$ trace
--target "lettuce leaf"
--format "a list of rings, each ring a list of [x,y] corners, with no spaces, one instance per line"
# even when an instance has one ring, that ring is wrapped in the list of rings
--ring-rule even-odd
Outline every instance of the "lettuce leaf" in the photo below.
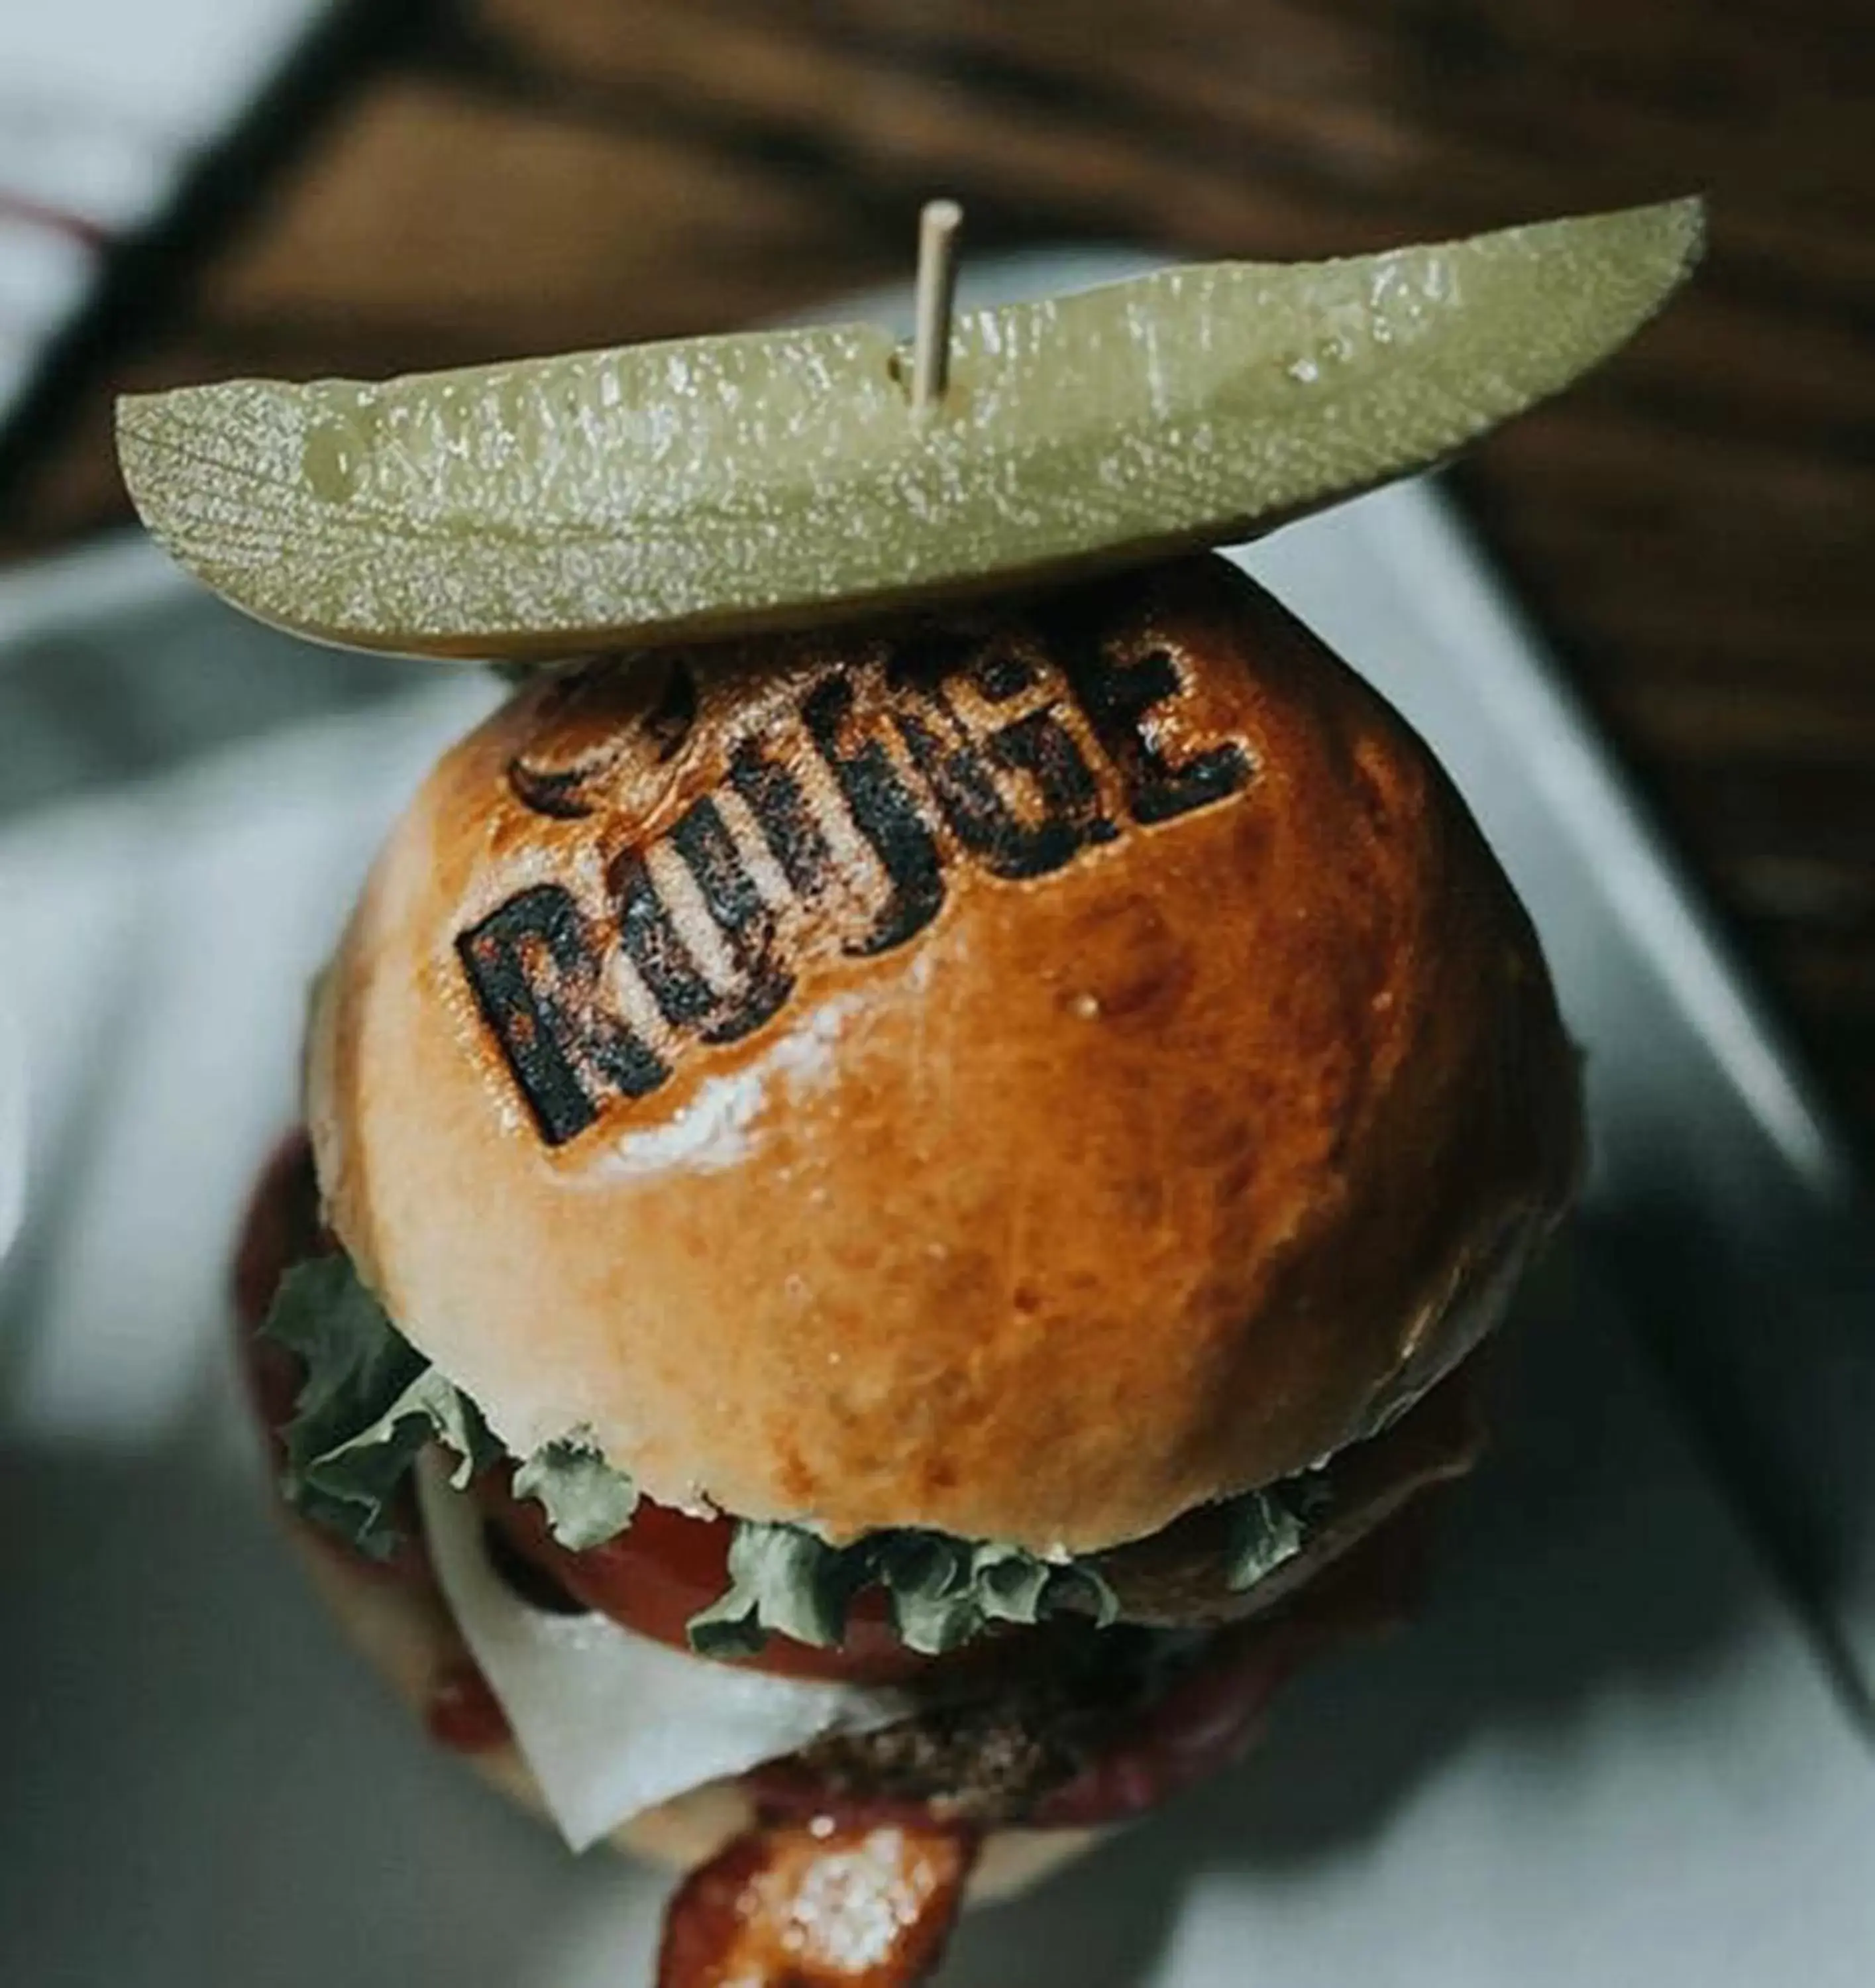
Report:
[[[416,1457],[432,1439],[446,1442],[461,1459],[452,1480],[459,1486],[502,1452],[473,1403],[405,1342],[342,1254],[296,1266],[284,1277],[263,1330],[302,1360],[306,1372],[285,1439],[284,1494],[298,1509],[373,1558],[388,1559],[399,1541],[392,1512],[398,1490]]]
[[[870,1534],[836,1549],[802,1526],[743,1521],[738,1527],[728,1556],[731,1586],[722,1598],[691,1619],[688,1628],[693,1649],[711,1656],[752,1655],[771,1631],[824,1648],[841,1643],[852,1599],[865,1587],[880,1585],[890,1598],[894,1627],[907,1647],[924,1655],[941,1655],[972,1638],[992,1622],[1034,1624],[1062,1613],[1081,1613],[1103,1625],[1116,1619],[1117,1602],[1105,1581],[1085,1564],[1052,1564],[1012,1545],[965,1541],[939,1533],[906,1530]]]
[[[1300,1553],[1329,1502],[1326,1482],[1319,1472],[1241,1495],[1228,1507],[1229,1535],[1225,1565],[1226,1586],[1235,1594],[1245,1591]]]
[[[728,1553],[728,1589],[688,1625],[692,1648],[715,1658],[752,1655],[772,1632],[823,1648],[840,1644],[853,1597],[869,1585],[884,1589],[900,1640],[923,1655],[948,1652],[997,1623],[1032,1625],[1068,1613],[1106,1625],[1117,1618],[1117,1598],[1095,1564],[1086,1560],[1049,1560],[1013,1545],[910,1529],[877,1532],[837,1548],[799,1524],[738,1521]],[[440,1440],[458,1454],[457,1486],[506,1456],[473,1402],[404,1341],[342,1253],[289,1271],[264,1329],[302,1359],[307,1373],[286,1437],[283,1492],[299,1510],[374,1557],[387,1557],[398,1543],[394,1506],[407,1472],[426,1445]],[[600,1545],[629,1526],[640,1495],[630,1476],[612,1466],[583,1428],[542,1445],[515,1468],[513,1490],[542,1504],[556,1540],[576,1553]],[[1329,1500],[1326,1476],[1319,1472],[1242,1496],[1231,1505],[1226,1581],[1235,1592],[1248,1588],[1300,1552]]]
[[[731,1586],[718,1601],[691,1618],[687,1630],[692,1648],[702,1655],[731,1656],[754,1654],[772,1631],[819,1648],[834,1648],[843,1640],[850,1601],[864,1578],[864,1570],[850,1553],[835,1550],[806,1529],[788,1524],[744,1521],[738,1524],[727,1555]]]
[[[1117,1619],[1117,1603],[1112,1590],[1094,1568],[1082,1562],[1052,1563],[1015,1546],[992,1542],[968,1543],[938,1533],[887,1533],[870,1548],[873,1573],[891,1596],[894,1624],[907,1647],[925,1654],[940,1655],[971,1639],[993,1622],[1033,1625],[1062,1614],[1081,1614],[1103,1627]]]
[[[610,1465],[584,1428],[539,1445],[513,1474],[512,1489],[516,1497],[533,1497],[545,1509],[552,1533],[558,1543],[575,1552],[586,1551],[617,1536],[627,1526],[636,1509],[639,1493],[630,1476]]]

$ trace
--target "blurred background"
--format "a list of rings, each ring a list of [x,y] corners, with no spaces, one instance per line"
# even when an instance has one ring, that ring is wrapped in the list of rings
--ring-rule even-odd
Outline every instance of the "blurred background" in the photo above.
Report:
[[[1312,257],[1703,188],[1712,200],[1714,254],[1691,296],[1588,387],[1493,439],[1458,472],[1460,496],[1772,985],[1864,1144],[1875,1129],[1875,678],[1864,654],[1875,596],[1875,36],[1847,0],[65,0],[0,4],[0,574],[123,522],[108,435],[116,390],[249,372],[364,374],[735,326],[905,274],[919,201],[947,191],[967,203],[971,250],[1093,240],[1198,256]],[[56,786],[54,746],[86,696],[82,656],[63,670],[0,674],[0,808]],[[303,681],[318,697],[366,695],[380,666],[330,661]],[[180,730],[265,722],[215,701]]]

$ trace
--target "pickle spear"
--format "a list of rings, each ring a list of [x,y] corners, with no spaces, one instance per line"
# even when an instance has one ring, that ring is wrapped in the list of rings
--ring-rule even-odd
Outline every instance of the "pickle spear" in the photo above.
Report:
[[[1688,200],[1319,264],[1186,265],[1088,292],[958,316],[953,326],[948,390],[934,414],[914,417],[907,350],[870,325],[822,326],[668,342],[368,383],[236,381],[121,400],[117,434],[125,479],[144,522],[181,564],[262,620],[327,642],[418,655],[522,660],[818,620],[961,592],[1001,589],[1245,536],[1427,464],[1570,382],[1619,346],[1664,303],[1699,255],[1702,208]]]

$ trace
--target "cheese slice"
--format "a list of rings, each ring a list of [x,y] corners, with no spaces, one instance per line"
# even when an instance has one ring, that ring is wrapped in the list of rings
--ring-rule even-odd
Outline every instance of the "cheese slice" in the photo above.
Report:
[[[910,1716],[916,1702],[903,1692],[792,1679],[691,1656],[630,1631],[600,1614],[564,1617],[533,1608],[515,1596],[488,1564],[475,1503],[449,1488],[447,1462],[429,1453],[418,1462],[419,1499],[433,1562],[448,1603],[476,1661],[508,1719],[552,1818],[573,1850],[584,1850],[631,1817],[689,1789],[791,1753],[825,1734],[873,1730]]]

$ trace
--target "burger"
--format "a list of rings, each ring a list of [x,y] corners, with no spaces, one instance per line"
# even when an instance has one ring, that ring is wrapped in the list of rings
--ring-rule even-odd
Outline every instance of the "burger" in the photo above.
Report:
[[[588,661],[531,677],[433,769],[384,845],[311,1003],[302,1128],[269,1165],[248,1212],[235,1278],[252,1388],[307,1569],[346,1626],[441,1740],[582,1846],[610,1841],[676,1867],[660,1972],[664,1985],[916,1981],[935,1965],[960,1902],[1024,1884],[1242,1754],[1279,1684],[1306,1659],[1397,1620],[1418,1589],[1434,1493],[1474,1459],[1479,1347],[1571,1195],[1581,1151],[1578,1074],[1532,928],[1461,800],[1403,720],[1236,566],[1209,553],[991,600]]]

